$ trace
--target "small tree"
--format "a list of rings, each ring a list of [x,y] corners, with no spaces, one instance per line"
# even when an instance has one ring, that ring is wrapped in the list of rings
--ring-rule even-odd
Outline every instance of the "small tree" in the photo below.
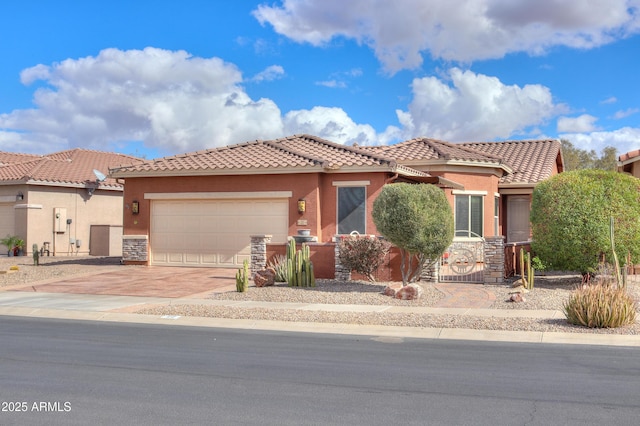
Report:
[[[454,234],[454,223],[452,210],[443,191],[436,186],[424,184],[412,184],[399,183],[386,185],[374,202],[372,214],[373,220],[379,232],[389,241],[401,249],[401,268],[403,285],[416,281],[424,267],[437,261],[452,242]]]
[[[608,260],[614,260],[610,234],[612,216],[615,226],[615,247],[619,258],[626,258],[628,254],[635,263],[640,259],[640,179],[624,174],[600,170],[578,170],[559,174],[539,184],[534,190],[532,203],[531,218],[533,239],[532,249],[548,267],[555,269],[580,271],[587,280],[595,272],[602,257]]]

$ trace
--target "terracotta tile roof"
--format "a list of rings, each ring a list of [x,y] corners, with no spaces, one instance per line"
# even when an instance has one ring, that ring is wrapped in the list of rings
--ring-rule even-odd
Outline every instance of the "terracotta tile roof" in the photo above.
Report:
[[[121,177],[162,174],[163,173],[181,175],[193,173],[241,173],[250,170],[255,173],[280,171],[292,173],[319,170],[343,170],[351,168],[368,168],[398,171],[404,174],[423,176],[428,174],[402,166],[398,166],[395,160],[379,153],[338,144],[311,135],[295,135],[289,137],[266,141],[261,140],[152,160],[129,167],[115,168],[110,171],[114,176]]]
[[[500,180],[500,184],[535,184],[551,176],[556,165],[561,172],[563,168],[561,153],[561,143],[557,140],[533,140],[466,143],[460,144],[464,147],[489,155],[501,158],[510,166],[513,172],[505,175]]]
[[[2,166],[30,160],[40,158],[40,156],[33,154],[29,154],[15,153],[0,151],[0,166]]]
[[[391,171],[407,176],[430,176],[425,172],[416,171],[412,166],[453,162],[460,162],[474,165],[503,168],[504,175],[501,179],[501,184],[533,184],[550,176],[560,151],[560,142],[553,140],[496,142],[455,144],[427,138],[418,138],[393,145],[370,147],[354,147],[337,144],[311,135],[296,135],[268,141],[260,140],[146,161],[135,165],[110,169],[111,174],[116,177],[207,174],[292,173],[339,170],[344,171],[380,170]]]
[[[83,185],[97,182],[97,178],[93,171],[95,169],[107,175],[109,168],[140,163],[144,160],[121,154],[96,151],[78,148],[42,156],[23,154],[3,155],[7,153],[0,153],[0,182],[20,182],[36,184],[56,184],[61,186],[72,185]],[[122,188],[121,184],[117,183],[114,178],[108,178],[100,183],[100,187],[111,188]]]
[[[623,162],[627,162],[630,160],[635,159],[640,156],[640,150],[634,150],[623,154],[619,156],[618,161]]]
[[[416,138],[401,143],[380,147],[372,147],[374,152],[381,152],[401,162],[410,162],[430,160],[442,160],[446,161],[453,160],[501,164],[503,158],[472,149],[460,144],[456,144],[428,138]]]

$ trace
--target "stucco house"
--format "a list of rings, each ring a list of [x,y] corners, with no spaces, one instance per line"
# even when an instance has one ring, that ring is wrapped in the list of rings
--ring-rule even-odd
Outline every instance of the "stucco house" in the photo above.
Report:
[[[627,173],[632,175],[632,176],[640,178],[640,150],[635,150],[623,154],[618,157],[618,166],[617,168],[618,172]]]
[[[123,181],[106,176],[109,168],[140,163],[141,159],[120,154],[87,150],[78,148],[45,155],[19,154],[0,151],[0,236],[15,235],[25,241],[26,254],[32,254],[32,245],[37,243],[39,248],[47,250],[44,255],[101,255],[120,256],[122,240]],[[7,254],[1,247],[0,253]]]
[[[331,243],[335,237],[356,231],[361,234],[377,234],[371,215],[373,202],[385,184],[396,182],[427,183],[437,185],[444,190],[454,209],[457,239],[505,235],[508,241],[528,240],[530,233],[528,220],[531,195],[537,182],[563,170],[560,142],[556,140],[521,141],[455,144],[426,138],[415,139],[389,146],[375,147],[344,146],[311,135],[295,135],[275,140],[250,142],[152,160],[136,165],[110,169],[110,177],[117,179],[125,178],[124,205],[123,258],[124,262],[158,265],[235,267],[250,257],[249,243],[251,235],[270,234],[274,243],[282,243],[305,228],[320,243]]]

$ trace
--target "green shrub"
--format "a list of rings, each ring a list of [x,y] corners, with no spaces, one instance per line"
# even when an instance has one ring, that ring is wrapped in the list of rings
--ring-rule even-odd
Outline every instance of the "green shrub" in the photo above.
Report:
[[[614,220],[615,232],[615,247],[619,258],[624,259],[629,254],[634,263],[640,261],[640,179],[624,174],[600,170],[580,170],[559,174],[537,185],[533,194],[531,213],[532,235],[532,250],[548,268],[555,270],[580,271],[584,277],[594,273],[603,256],[608,261],[613,258],[610,234],[611,216]]]
[[[363,236],[351,236],[340,239],[339,248],[339,262],[345,267],[367,277],[371,282],[375,281],[374,274],[383,263],[386,256],[391,246],[390,243],[375,237]]]
[[[417,279],[426,265],[437,261],[451,244],[454,236],[454,222],[452,210],[447,200],[443,190],[433,185],[425,184],[415,184],[398,183],[385,185],[373,205],[372,216],[378,232],[401,250],[402,258],[401,272],[404,286]]]
[[[634,323],[636,316],[636,303],[624,288],[600,282],[600,283],[580,286],[572,293],[569,299],[563,306],[563,310],[570,324],[585,326],[591,328],[613,328]]]

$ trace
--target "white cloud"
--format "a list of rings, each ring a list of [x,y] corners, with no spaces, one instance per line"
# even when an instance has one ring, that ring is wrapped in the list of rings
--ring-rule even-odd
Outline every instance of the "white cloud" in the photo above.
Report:
[[[612,118],[617,119],[622,119],[628,117],[637,113],[640,112],[640,108],[627,108],[629,109],[617,111]]]
[[[605,147],[612,146],[617,149],[618,155],[638,149],[640,149],[640,128],[625,127],[614,131],[606,132],[576,133],[559,134],[559,138],[563,139],[567,139],[573,143],[576,147],[586,150],[593,150],[600,154]]]
[[[347,86],[345,82],[344,81],[340,81],[333,79],[335,80],[319,81],[315,83],[317,85],[326,87],[331,88],[346,88]]]
[[[271,81],[282,78],[285,74],[284,67],[277,65],[273,65],[268,67],[264,70],[254,76],[251,80],[255,82]]]
[[[8,146],[5,141],[18,139],[23,150],[29,147],[41,152],[50,151],[52,141],[58,146],[82,146],[90,148],[105,149],[112,143],[131,140],[142,140],[146,144],[167,152],[177,152],[224,145],[254,139],[282,136],[282,123],[280,111],[274,102],[268,99],[252,100],[241,87],[242,77],[237,67],[218,58],[205,58],[193,57],[186,52],[147,48],[143,50],[104,49],[97,56],[66,60],[49,66],[40,65],[24,70],[21,75],[22,81],[27,84],[43,79],[46,86],[36,90],[33,101],[36,107],[0,115],[0,127],[4,132],[0,146]],[[278,68],[269,68],[267,74],[276,75],[280,72]]]
[[[369,125],[356,123],[349,117],[345,111],[339,108],[315,107],[310,110],[303,110],[291,111],[286,114],[284,118],[284,126],[286,134],[292,134],[305,133],[315,135],[337,143],[352,145],[354,142],[360,145],[371,145],[377,143],[377,136],[375,130]]]
[[[600,102],[602,104],[613,104],[617,102],[618,101],[616,97],[612,96]]]
[[[449,0],[397,0],[393,2],[377,2],[373,6],[369,0],[284,0],[282,5],[261,5],[252,13],[261,24],[270,24],[276,32],[298,42],[307,42],[319,47],[338,37],[345,37],[370,46],[388,71],[395,72],[404,68],[414,68],[421,65],[423,53],[427,52],[434,57],[449,60],[466,62],[480,59],[499,58],[511,52],[526,52],[535,56],[554,46],[566,46],[574,48],[593,48],[640,31],[640,15],[633,0],[583,0],[579,2],[552,0]]]
[[[20,78],[27,85],[42,79],[43,85],[34,92],[34,109],[15,110],[7,114],[0,114],[0,150],[13,151],[17,145],[22,152],[44,153],[78,146],[109,151],[129,141],[141,141],[148,147],[164,153],[179,153],[259,139],[270,139],[297,133],[310,133],[341,143],[374,144],[378,137],[370,125],[356,123],[340,108],[316,107],[310,110],[291,111],[284,118],[277,105],[270,99],[252,99],[241,86],[242,76],[237,67],[218,58],[194,58],[186,52],[147,48],[142,50],[105,49],[95,57],[68,59],[50,66],[38,65],[23,71]],[[285,74],[281,66],[275,65],[267,68],[251,80],[265,82]]]
[[[506,138],[540,124],[562,110],[564,106],[554,104],[550,91],[547,87],[539,85],[511,86],[505,85],[497,78],[453,68],[449,72],[451,84],[435,77],[415,78],[412,85],[413,91],[413,98],[407,111],[396,111],[402,127],[403,138],[422,136],[437,138],[449,141],[464,141],[493,140],[499,138]]]
[[[559,117],[557,123],[557,128],[558,132],[565,133],[582,133],[593,132],[600,129],[594,125],[598,118],[588,114],[584,114],[577,117]]]

